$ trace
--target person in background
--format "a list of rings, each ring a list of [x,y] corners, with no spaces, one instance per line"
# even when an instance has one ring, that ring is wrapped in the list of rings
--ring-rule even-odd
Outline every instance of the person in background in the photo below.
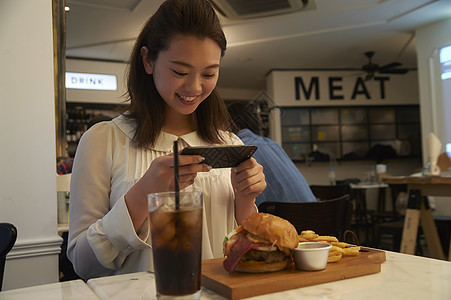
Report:
[[[73,162],[73,158],[67,157],[65,158],[60,160],[57,164],[57,174],[59,175],[70,174],[72,171]]]
[[[253,144],[259,146],[253,156],[263,167],[263,171],[267,182],[267,188],[257,197],[256,202],[257,206],[264,202],[314,202],[316,199],[302,174],[280,145],[268,138],[259,135],[260,129],[260,122],[256,115],[252,112],[243,104],[238,101],[228,106],[228,110],[235,125],[234,131],[244,144]]]
[[[216,90],[221,59],[226,49],[226,40],[218,18],[208,0],[166,0],[147,22],[136,40],[130,59],[127,86],[129,104],[128,111],[110,121],[97,123],[83,134],[77,149],[72,172],[70,199],[68,256],[72,262],[77,273],[84,279],[110,275],[153,270],[147,194],[174,190],[174,171],[173,142],[177,141],[179,149],[189,146],[242,145],[241,140],[230,131],[231,120],[226,107]],[[203,218],[202,259],[223,257],[223,238],[249,215],[256,212],[255,198],[267,187],[261,165],[252,157],[234,168],[213,169],[202,162],[204,157],[197,155],[179,155],[179,181],[180,191],[203,190]]]

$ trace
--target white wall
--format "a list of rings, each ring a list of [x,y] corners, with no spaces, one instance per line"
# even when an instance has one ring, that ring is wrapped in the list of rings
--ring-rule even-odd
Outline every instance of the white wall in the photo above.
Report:
[[[416,32],[416,44],[418,67],[421,115],[422,131],[423,160],[427,162],[428,152],[425,137],[432,131],[442,140],[444,139],[443,117],[441,108],[443,107],[442,99],[437,97],[437,93],[431,80],[435,75],[431,74],[430,63],[430,59],[438,48],[451,44],[451,18],[446,20],[419,28]],[[435,197],[436,205],[436,210],[433,214],[442,215],[451,215],[451,203],[450,198]],[[445,150],[443,146],[442,153]]]
[[[3,290],[54,282],[58,282],[58,258],[61,240],[57,233],[55,125],[52,23],[52,0],[1,0],[0,5],[0,97],[1,104],[0,115],[0,222],[11,222],[18,228],[18,239],[6,262]]]

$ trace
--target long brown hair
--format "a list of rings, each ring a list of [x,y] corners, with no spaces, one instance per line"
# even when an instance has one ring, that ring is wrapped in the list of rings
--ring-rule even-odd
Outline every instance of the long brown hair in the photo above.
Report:
[[[165,119],[165,102],[159,94],[154,83],[153,76],[146,73],[142,62],[141,49],[145,45],[148,49],[148,58],[152,61],[156,60],[160,52],[168,49],[173,37],[179,34],[186,35],[191,35],[201,39],[210,38],[218,44],[221,50],[221,58],[224,54],[226,49],[226,39],[217,16],[210,3],[206,0],[166,0],[146,23],[136,41],[131,55],[127,81],[128,98],[130,105],[125,116],[136,123],[136,130],[134,138],[139,147],[149,147],[153,146],[164,125]],[[219,130],[229,130],[231,120],[224,103],[216,89],[201,103],[193,114],[198,133],[202,139],[210,143],[221,143],[222,139]]]

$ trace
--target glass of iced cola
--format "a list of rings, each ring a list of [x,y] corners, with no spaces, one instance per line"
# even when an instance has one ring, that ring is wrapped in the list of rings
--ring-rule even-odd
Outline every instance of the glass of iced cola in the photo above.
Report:
[[[152,194],[148,194],[150,224],[153,256],[157,295],[158,299],[200,299],[200,290],[202,235],[202,216],[203,208],[201,191],[191,191],[189,192],[179,192],[177,198],[175,192],[165,192]]]

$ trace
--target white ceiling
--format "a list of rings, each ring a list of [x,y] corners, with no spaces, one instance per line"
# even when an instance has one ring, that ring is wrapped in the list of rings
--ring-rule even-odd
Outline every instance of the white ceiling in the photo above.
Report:
[[[401,62],[403,68],[417,68],[414,33],[416,28],[451,17],[451,0],[315,0],[317,9],[300,11],[282,15],[239,21],[233,21],[221,18],[228,43],[226,54],[222,61],[219,86],[223,88],[253,89],[260,90],[265,89],[265,77],[271,69],[358,69],[368,61],[363,53],[370,50],[375,51],[373,63],[383,65],[396,61]],[[67,27],[66,56],[72,58],[85,58],[102,60],[127,61],[134,41],[143,25],[162,2],[162,0],[66,0],[66,5],[71,7],[66,16]]]

